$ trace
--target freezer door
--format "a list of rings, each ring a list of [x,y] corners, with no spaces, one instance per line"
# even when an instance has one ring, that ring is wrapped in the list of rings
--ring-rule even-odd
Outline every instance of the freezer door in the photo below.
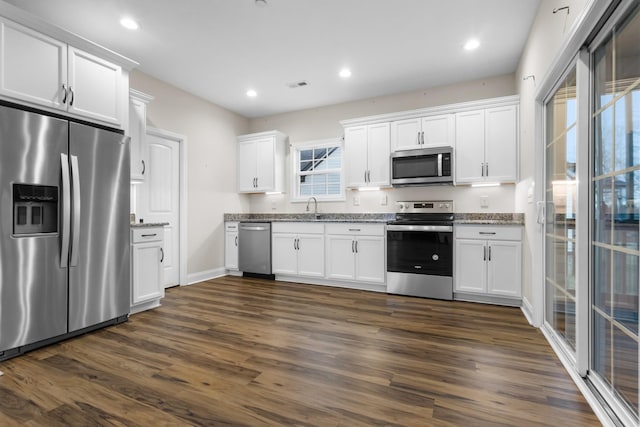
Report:
[[[72,215],[72,228],[69,273],[69,332],[75,331],[129,314],[130,302],[130,235],[129,231],[130,167],[129,138],[114,132],[103,130],[72,122],[69,126],[69,146],[73,192]]]
[[[64,191],[61,187],[62,179],[61,159],[67,150],[68,132],[68,121],[61,120],[0,105],[0,352],[61,335],[67,332],[67,273],[66,262],[60,258],[62,236],[67,229],[62,223],[63,213]]]

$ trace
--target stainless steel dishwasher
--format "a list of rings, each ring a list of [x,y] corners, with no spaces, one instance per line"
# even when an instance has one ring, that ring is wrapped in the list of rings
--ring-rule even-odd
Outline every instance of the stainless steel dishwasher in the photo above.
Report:
[[[259,222],[241,222],[239,226],[239,240],[238,244],[239,258],[239,270],[246,274],[253,275],[271,275],[272,270],[271,263],[271,223]]]

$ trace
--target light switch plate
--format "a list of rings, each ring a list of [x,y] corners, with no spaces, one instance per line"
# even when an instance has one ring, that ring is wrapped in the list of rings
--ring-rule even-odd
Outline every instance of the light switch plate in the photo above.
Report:
[[[481,196],[480,199],[480,207],[483,208],[488,208],[489,206],[488,196]]]
[[[388,202],[388,198],[386,194],[382,194],[384,195],[381,195],[380,202],[381,206],[387,206]]]
[[[359,206],[360,204],[360,195],[356,194],[353,197],[353,205],[355,206]]]

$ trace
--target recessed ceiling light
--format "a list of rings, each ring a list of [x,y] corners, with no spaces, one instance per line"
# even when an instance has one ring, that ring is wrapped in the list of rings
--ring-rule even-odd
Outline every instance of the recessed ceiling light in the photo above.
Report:
[[[128,17],[124,17],[120,20],[120,24],[124,27],[131,30],[135,30],[139,28],[139,26],[137,22],[132,18]]]
[[[346,68],[340,71],[339,76],[343,78],[347,78],[351,76],[352,74],[350,70]]]
[[[470,39],[465,43],[464,48],[465,50],[469,50],[468,51],[477,49],[480,45],[480,42],[476,39]]]
[[[257,92],[255,90],[249,89],[251,90],[247,90],[246,95],[249,97],[255,97],[257,96]]]

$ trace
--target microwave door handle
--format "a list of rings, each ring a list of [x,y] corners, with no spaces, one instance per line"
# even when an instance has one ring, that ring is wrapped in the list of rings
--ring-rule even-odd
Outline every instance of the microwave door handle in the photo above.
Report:
[[[438,164],[437,169],[437,174],[440,178],[442,175],[442,154],[438,154],[438,158],[437,163]]]

